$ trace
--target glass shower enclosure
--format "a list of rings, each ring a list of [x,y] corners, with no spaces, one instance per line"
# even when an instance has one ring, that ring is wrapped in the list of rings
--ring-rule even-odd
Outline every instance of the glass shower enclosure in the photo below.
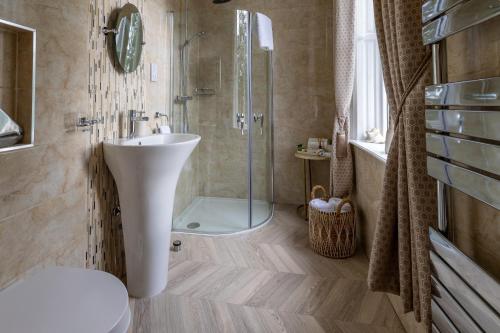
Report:
[[[170,123],[175,132],[187,132],[199,134],[203,139],[183,171],[177,188],[173,226],[173,231],[208,234],[226,234],[249,230],[263,224],[272,217],[273,209],[273,98],[272,47],[261,47],[264,32],[272,41],[272,30],[257,29],[258,15],[249,11],[228,9],[224,6],[200,6],[183,9],[178,40],[179,50],[176,61],[179,65],[175,73],[178,82],[172,102]]]

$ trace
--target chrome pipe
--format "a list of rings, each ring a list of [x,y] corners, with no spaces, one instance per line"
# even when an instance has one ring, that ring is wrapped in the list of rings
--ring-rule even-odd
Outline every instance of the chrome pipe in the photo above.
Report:
[[[440,232],[446,233],[448,227],[447,214],[447,193],[446,186],[442,181],[437,181],[437,193],[438,215],[438,228]],[[442,84],[443,74],[441,63],[441,44],[437,43],[432,45],[432,77],[434,85]]]
[[[440,232],[446,233],[448,228],[447,211],[447,195],[446,186],[443,182],[439,181],[437,183],[437,190],[438,212],[438,228]]]
[[[441,74],[442,73],[440,59],[441,61],[440,50],[440,45],[441,44],[437,43],[432,45],[432,76],[433,84],[437,85],[438,84],[442,83],[442,79]]]

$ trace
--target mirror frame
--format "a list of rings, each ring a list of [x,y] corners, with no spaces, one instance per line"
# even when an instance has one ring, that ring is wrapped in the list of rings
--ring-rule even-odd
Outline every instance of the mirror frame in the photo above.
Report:
[[[116,60],[123,72],[128,73],[134,72],[140,64],[143,51],[144,39],[144,28],[141,14],[138,8],[129,2],[120,8],[117,16],[113,47]],[[138,18],[137,29],[134,29],[133,37],[135,41],[135,45],[131,48],[129,43],[128,43],[132,28],[131,17]],[[121,39],[122,36],[125,39]]]

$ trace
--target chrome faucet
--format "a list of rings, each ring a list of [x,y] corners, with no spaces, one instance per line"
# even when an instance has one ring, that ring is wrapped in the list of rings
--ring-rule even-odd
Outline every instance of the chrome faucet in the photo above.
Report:
[[[134,138],[136,134],[135,131],[135,122],[138,121],[148,121],[150,117],[144,117],[145,111],[141,111],[131,110],[129,112],[129,125],[128,138],[130,139]]]

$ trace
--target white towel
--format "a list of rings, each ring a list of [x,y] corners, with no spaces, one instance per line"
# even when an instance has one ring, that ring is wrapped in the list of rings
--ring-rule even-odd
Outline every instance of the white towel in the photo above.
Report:
[[[271,51],[274,50],[272,23],[271,19],[267,16],[258,12],[256,15],[257,21],[257,27],[259,43],[260,48],[267,51]]]
[[[171,133],[171,129],[170,126],[163,125],[159,127],[159,133],[162,134],[169,134]]]
[[[330,198],[328,202],[325,201],[321,199],[315,199],[311,200],[310,205],[314,208],[326,213],[332,213],[336,211],[337,207],[341,202],[342,200],[338,198]],[[341,212],[343,213],[348,212],[351,210],[351,206],[347,204],[342,207]]]

